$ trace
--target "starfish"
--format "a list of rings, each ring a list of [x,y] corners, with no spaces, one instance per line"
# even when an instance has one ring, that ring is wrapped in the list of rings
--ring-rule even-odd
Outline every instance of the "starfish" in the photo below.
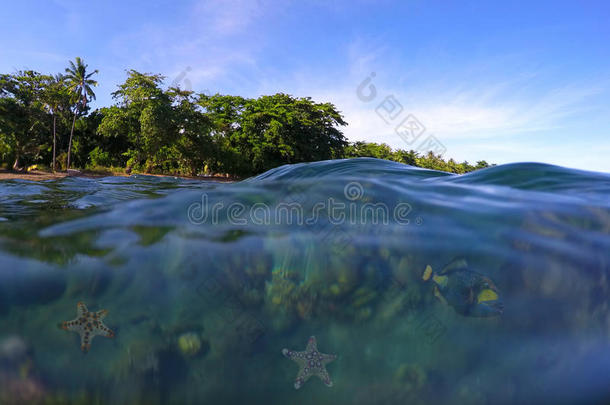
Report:
[[[83,302],[77,302],[77,318],[71,321],[66,321],[62,322],[61,327],[66,330],[74,331],[80,334],[81,338],[81,350],[85,353],[89,351],[93,337],[97,335],[113,338],[115,333],[107,327],[102,321],[104,319],[108,312],[107,310],[101,310],[97,312],[89,312],[86,306]]]
[[[332,387],[333,384],[327,371],[325,365],[337,359],[336,355],[325,354],[321,353],[317,350],[317,345],[315,336],[310,336],[305,352],[299,352],[283,349],[282,352],[286,357],[296,362],[300,367],[300,369],[295,380],[294,387],[298,389],[313,375],[318,376],[324,383],[327,387]]]

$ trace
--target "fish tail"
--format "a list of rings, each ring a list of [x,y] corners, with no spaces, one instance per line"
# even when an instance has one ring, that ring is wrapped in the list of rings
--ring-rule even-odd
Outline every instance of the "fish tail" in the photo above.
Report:
[[[424,281],[428,281],[431,278],[432,274],[432,269],[430,265],[427,265],[422,276],[422,278]]]

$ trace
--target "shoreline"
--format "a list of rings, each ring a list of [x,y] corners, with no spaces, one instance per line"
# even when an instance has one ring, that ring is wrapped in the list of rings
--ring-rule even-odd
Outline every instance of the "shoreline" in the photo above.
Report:
[[[69,173],[64,171],[50,172],[38,170],[33,170],[26,172],[15,172],[8,170],[0,170],[0,181],[5,180],[15,180],[15,179],[32,181],[53,180],[61,179],[67,177],[101,178],[104,177],[129,177],[136,174],[149,176],[162,177],[167,177],[194,180],[206,181],[229,182],[234,182],[239,180],[234,178],[221,176],[210,176],[206,177],[198,176],[187,176],[169,175],[157,174],[135,173],[130,174],[113,172],[103,173],[84,170],[80,171],[74,170]]]

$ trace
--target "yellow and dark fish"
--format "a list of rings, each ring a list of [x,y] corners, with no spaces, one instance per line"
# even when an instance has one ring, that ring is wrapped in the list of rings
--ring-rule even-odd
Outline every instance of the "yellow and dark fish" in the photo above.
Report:
[[[470,270],[464,259],[456,259],[443,268],[439,273],[434,272],[430,265],[427,266],[422,277],[424,281],[432,281],[434,285],[434,293],[436,297],[447,304],[452,306],[457,312],[465,316],[482,317],[489,317],[502,315],[503,309],[503,304],[500,298],[500,292],[492,281],[487,277]]]

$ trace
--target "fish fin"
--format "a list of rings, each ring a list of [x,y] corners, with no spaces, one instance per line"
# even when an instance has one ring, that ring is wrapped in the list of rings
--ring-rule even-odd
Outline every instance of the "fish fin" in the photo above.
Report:
[[[442,295],[439,290],[437,286],[434,286],[434,296],[441,302],[446,305],[448,304],[448,303],[444,297]]]
[[[422,276],[422,278],[424,281],[428,281],[431,278],[432,274],[432,269],[430,265],[427,265]]]
[[[443,268],[439,274],[445,274],[449,272],[461,269],[466,269],[468,266],[466,260],[462,258],[455,258],[445,266]]]

